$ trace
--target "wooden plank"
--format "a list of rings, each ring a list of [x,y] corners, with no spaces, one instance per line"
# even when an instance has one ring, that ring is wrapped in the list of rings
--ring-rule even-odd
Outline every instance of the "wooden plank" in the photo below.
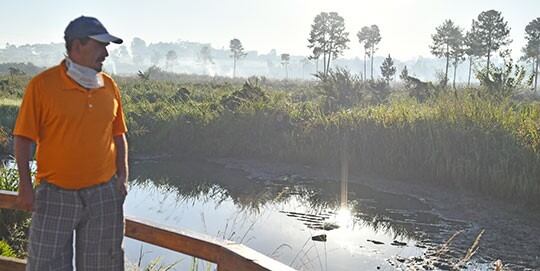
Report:
[[[186,230],[173,229],[163,226],[151,222],[133,218],[126,218],[126,236],[135,239],[156,245],[218,264],[218,270],[244,270],[263,271],[278,270],[289,271],[294,269],[279,262],[243,245]]]
[[[15,258],[0,256],[0,271],[24,271],[26,266],[26,261],[24,260]]]
[[[26,266],[26,261],[24,260],[13,258],[8,257],[0,256],[0,271],[24,271]],[[17,192],[10,191],[0,190],[0,208],[9,209],[19,209],[16,203]]]
[[[262,267],[266,270],[281,271],[293,271],[296,270],[284,264],[250,248],[244,245],[235,243],[229,243],[223,247],[223,253],[221,254],[221,258],[219,262],[221,267],[222,265],[225,270],[252,270],[250,266],[254,264]]]
[[[126,218],[126,236],[135,239],[193,256],[208,261],[217,262],[220,249],[220,245],[218,241],[196,233],[190,232],[186,230],[175,230],[162,226],[158,226],[154,223],[134,218]]]
[[[0,190],[0,208],[9,209],[16,209],[20,210],[20,209],[16,203],[17,193],[17,192],[10,191]]]

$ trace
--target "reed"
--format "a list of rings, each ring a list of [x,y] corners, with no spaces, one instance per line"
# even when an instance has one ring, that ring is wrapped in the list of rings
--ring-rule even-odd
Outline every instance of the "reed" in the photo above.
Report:
[[[30,223],[30,213],[21,211],[4,209],[0,209],[0,244],[4,241],[7,246],[3,248],[12,248],[8,251],[4,251],[4,253],[10,252],[9,255],[3,255],[6,256],[10,256],[14,255],[21,258],[26,255],[26,246],[27,234]],[[5,168],[0,162],[0,190],[16,191],[18,184],[18,174],[15,169]]]
[[[538,131],[540,120],[540,106],[535,99],[512,96],[501,97],[482,89],[463,89],[450,93],[442,91],[421,102],[409,96],[405,90],[396,90],[382,103],[373,103],[373,99],[361,100],[371,94],[356,84],[348,90],[355,95],[357,102],[328,108],[329,97],[313,83],[271,81],[259,79],[243,84],[237,80],[228,80],[224,78],[194,77],[189,82],[189,76],[182,75],[174,80],[141,80],[134,78],[117,78],[123,97],[132,152],[143,154],[171,154],[178,157],[218,157],[229,156],[242,158],[275,160],[324,166],[333,170],[339,163],[340,130],[346,129],[350,137],[349,157],[352,173],[373,175],[406,181],[418,181],[457,188],[482,194],[534,204],[540,192],[540,135]],[[10,134],[16,113],[18,97],[22,96],[22,84],[18,83],[19,89],[1,95],[0,113],[0,143]],[[354,91],[364,91],[357,96]]]

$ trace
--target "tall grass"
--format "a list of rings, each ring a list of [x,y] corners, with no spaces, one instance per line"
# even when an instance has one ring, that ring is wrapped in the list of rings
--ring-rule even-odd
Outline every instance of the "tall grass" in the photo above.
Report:
[[[22,211],[9,210],[5,209],[0,209],[0,247],[3,241],[5,244],[4,249],[11,248],[11,250],[5,250],[6,256],[11,256],[23,257],[26,253],[26,243],[30,220],[30,213]],[[6,168],[0,163],[0,190],[16,191],[18,184],[18,172],[14,169]]]
[[[350,136],[350,168],[359,173],[409,181],[413,180],[452,186],[500,197],[535,203],[535,199],[540,193],[540,161],[538,156],[540,149],[540,136],[537,129],[540,121],[540,108],[537,101],[495,96],[481,89],[464,89],[450,93],[441,92],[421,103],[398,89],[382,104],[356,103],[328,110],[328,98],[311,83],[275,83],[259,80],[242,85],[238,82],[219,78],[196,79],[192,82],[144,80],[132,78],[118,78],[130,131],[128,135],[133,152],[143,154],[169,154],[180,157],[205,156],[228,156],[286,161],[321,165],[331,168],[339,164],[340,133],[346,128]],[[4,102],[0,107],[0,124],[9,135],[16,112],[16,105]],[[7,96],[12,97],[22,96],[16,92]]]
[[[350,130],[351,140],[351,168],[359,172],[374,174],[392,178],[423,181],[473,189],[507,198],[517,198],[527,201],[534,201],[535,196],[540,194],[538,152],[540,140],[537,130],[540,111],[536,103],[520,103],[510,99],[499,100],[486,95],[482,95],[476,90],[463,90],[458,95],[444,94],[425,103],[404,97],[397,97],[388,103],[363,107],[353,107],[325,114],[319,103],[313,101],[295,102],[289,93],[269,93],[270,99],[266,101],[246,101],[233,111],[222,108],[218,101],[192,100],[175,103],[165,100],[160,103],[167,111],[148,104],[129,113],[137,117],[146,128],[137,140],[145,142],[145,150],[167,151],[176,155],[204,155],[266,158],[326,165],[335,165],[339,162],[338,155],[341,128]],[[154,119],[145,122],[144,117]]]

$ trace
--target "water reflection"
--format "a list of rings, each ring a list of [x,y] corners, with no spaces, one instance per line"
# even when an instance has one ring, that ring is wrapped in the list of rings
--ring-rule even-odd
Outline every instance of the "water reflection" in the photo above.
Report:
[[[221,165],[199,161],[195,162],[181,162],[137,163],[133,168],[132,176],[137,177],[133,180],[127,203],[128,214],[132,212],[139,216],[146,216],[179,226],[243,243],[296,268],[312,270],[351,270],[351,266],[361,265],[371,268],[388,264],[387,259],[398,254],[405,257],[422,255],[423,250],[415,246],[430,233],[436,233],[444,229],[441,218],[431,213],[430,208],[415,198],[377,191],[363,185],[348,183],[348,200],[346,206],[341,203],[341,183],[335,180],[315,180],[296,175],[286,175],[269,178],[247,178],[246,173],[240,170],[226,168]],[[313,236],[324,235],[324,240],[314,240]],[[332,256],[327,259],[326,253]]]
[[[348,228],[353,227],[354,223],[353,217],[351,211],[348,207],[342,207],[337,211],[336,216],[336,224],[341,227],[345,227]]]
[[[430,208],[417,199],[407,196],[381,192],[360,184],[349,184],[348,190],[349,200],[345,208],[340,208],[340,184],[333,180],[313,180],[294,175],[289,175],[274,179],[247,179],[243,171],[232,169],[227,169],[220,165],[203,162],[160,162],[151,164],[147,163],[135,167],[133,174],[136,178],[134,184],[144,187],[150,182],[157,186],[163,191],[175,196],[177,202],[214,201],[219,204],[230,199],[240,210],[257,213],[266,206],[287,202],[292,199],[307,207],[309,213],[316,215],[331,214],[342,224],[351,223],[360,227],[369,226],[376,231],[391,232],[397,237],[416,238],[420,227],[436,227],[441,224],[440,217],[430,213]]]

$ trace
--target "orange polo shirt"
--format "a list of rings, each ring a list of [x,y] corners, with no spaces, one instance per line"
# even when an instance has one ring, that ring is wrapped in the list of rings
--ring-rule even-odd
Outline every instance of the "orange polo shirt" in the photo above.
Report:
[[[103,74],[104,87],[96,89],[86,90],[68,77],[64,61],[59,65],[51,68],[41,73],[32,79],[26,89],[16,122],[13,134],[31,139],[36,142],[37,180],[45,179],[50,183],[66,189],[80,189],[108,181],[116,172],[116,149],[112,136],[121,135],[127,131],[118,87],[110,76]]]

